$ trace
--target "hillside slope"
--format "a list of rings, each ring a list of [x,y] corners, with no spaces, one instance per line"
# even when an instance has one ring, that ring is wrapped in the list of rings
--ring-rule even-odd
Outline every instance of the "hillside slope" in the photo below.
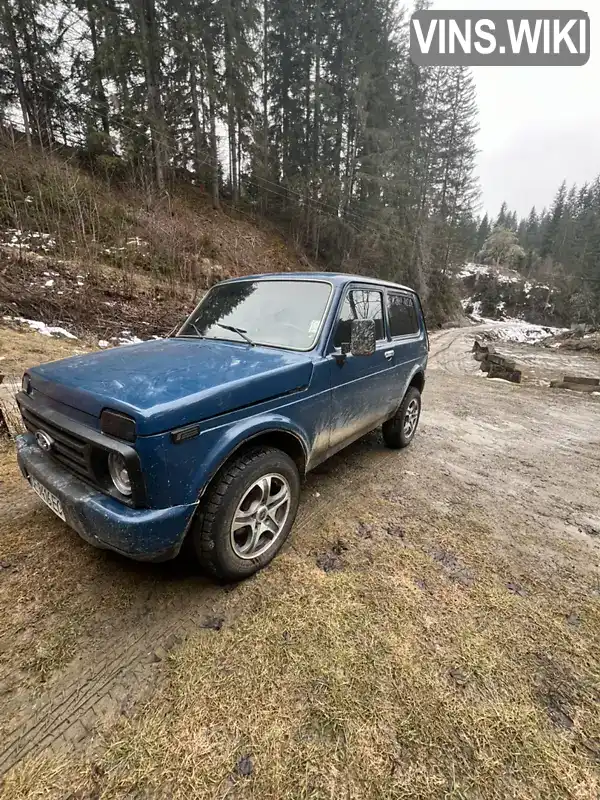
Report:
[[[544,283],[526,277],[513,268],[475,263],[467,263],[457,275],[463,308],[468,316],[477,321],[482,318],[495,320],[518,319],[537,325],[550,326],[570,325],[570,312],[566,300],[564,287],[550,282]]]
[[[0,318],[6,325],[23,318],[62,328],[75,335],[92,334],[108,342],[164,335],[185,315],[208,287],[225,277],[254,273],[311,268],[307,258],[287,243],[275,227],[247,213],[224,206],[220,211],[213,210],[203,189],[183,182],[161,196],[150,196],[142,191],[109,183],[81,168],[73,154],[44,155],[0,138]]]

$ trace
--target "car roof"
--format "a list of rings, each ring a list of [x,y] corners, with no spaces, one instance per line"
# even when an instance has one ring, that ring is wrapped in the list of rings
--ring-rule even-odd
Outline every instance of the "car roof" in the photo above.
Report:
[[[302,280],[325,281],[332,283],[335,286],[343,286],[351,282],[358,282],[371,284],[383,287],[393,288],[416,293],[416,291],[410,287],[389,281],[385,281],[374,277],[332,272],[324,272],[308,271],[306,272],[293,272],[265,273],[253,275],[249,275],[231,279],[224,282],[236,282],[248,280],[270,279],[275,280]]]

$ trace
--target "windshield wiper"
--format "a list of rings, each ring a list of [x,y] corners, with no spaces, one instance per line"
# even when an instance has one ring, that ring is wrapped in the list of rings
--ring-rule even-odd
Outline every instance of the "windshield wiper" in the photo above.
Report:
[[[192,326],[196,332],[196,337],[192,334],[188,333],[183,333],[177,334],[177,337],[183,337],[199,338],[203,339],[206,338],[201,332],[197,325],[192,321],[188,322],[186,327],[188,326]],[[175,330],[176,330],[181,326],[176,326],[176,328],[170,333],[168,338],[171,337]]]
[[[193,321],[189,323],[194,329],[196,332],[198,337],[201,338],[205,338],[196,324]]]
[[[245,330],[237,327],[224,324],[220,323],[213,323],[217,326],[229,331],[233,332],[237,334],[245,340],[251,345],[254,346],[255,344],[247,334]]]

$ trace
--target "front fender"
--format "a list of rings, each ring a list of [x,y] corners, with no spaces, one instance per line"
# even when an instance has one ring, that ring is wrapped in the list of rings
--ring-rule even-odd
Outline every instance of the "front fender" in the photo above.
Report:
[[[303,449],[306,462],[308,462],[311,449],[307,433],[300,425],[283,415],[271,413],[266,413],[248,419],[240,420],[228,426],[217,427],[203,432],[200,437],[200,443],[203,455],[201,467],[195,476],[194,481],[197,497],[201,496],[212,479],[223,465],[240,448],[262,434],[274,432],[283,432],[293,435],[299,442]]]

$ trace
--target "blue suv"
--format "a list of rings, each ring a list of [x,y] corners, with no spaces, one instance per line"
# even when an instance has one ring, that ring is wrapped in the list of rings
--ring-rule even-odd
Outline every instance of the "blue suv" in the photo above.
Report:
[[[206,568],[219,579],[238,580],[267,565],[288,538],[297,511],[302,475],[379,424],[388,447],[401,448],[411,443],[418,425],[429,343],[419,298],[412,289],[383,281],[339,274],[301,273],[245,277],[216,284],[175,334],[168,338],[94,353],[38,366],[26,372],[17,398],[27,432],[18,439],[18,461],[24,477],[51,509],[90,543],[140,560],[161,561],[177,555],[187,535]]]

